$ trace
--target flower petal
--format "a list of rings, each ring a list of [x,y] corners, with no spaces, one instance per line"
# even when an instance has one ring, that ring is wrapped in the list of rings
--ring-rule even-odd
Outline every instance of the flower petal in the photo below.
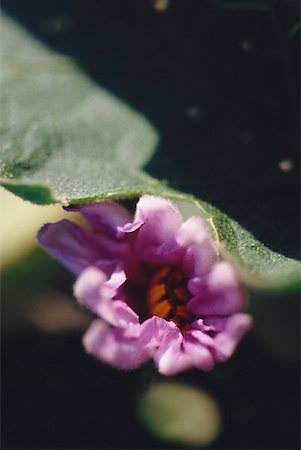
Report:
[[[187,284],[191,292],[197,292],[193,298],[187,304],[188,308],[197,315],[202,316],[214,315],[227,316],[244,310],[246,303],[246,295],[232,266],[226,262],[218,262],[214,264],[212,271],[205,277],[193,280]]]
[[[169,331],[169,323],[164,320],[157,317],[153,317],[142,324],[132,326],[125,329],[117,328],[111,328],[102,321],[94,321],[84,337],[84,345],[86,350],[102,361],[120,369],[127,370],[135,369],[148,360],[153,356],[159,346],[163,335]]]
[[[99,257],[99,250],[91,233],[75,223],[65,219],[58,222],[46,224],[40,230],[38,234],[38,240],[41,246],[72,271],[77,274],[81,272],[86,267],[96,262]]]
[[[81,274],[75,283],[74,290],[75,295],[83,305],[112,325],[119,327],[124,328],[131,324],[138,324],[138,315],[127,305],[125,301],[118,299],[114,300],[113,297],[119,295],[118,290],[121,285],[125,282],[126,278],[125,274],[122,270],[118,269],[113,273],[109,279],[104,272],[94,267],[87,267]]]
[[[162,258],[162,252],[159,248],[167,241],[173,238],[176,231],[182,223],[182,218],[180,213],[176,207],[168,200],[163,198],[145,195],[140,198],[137,204],[135,217],[132,225],[133,229],[138,230],[135,239],[135,250],[137,255],[140,260],[151,263],[162,263],[166,262]],[[123,231],[127,231],[125,226]],[[128,223],[127,227],[131,227]]]
[[[164,375],[174,375],[192,368],[197,368],[203,370],[211,370],[214,365],[214,359],[212,353],[208,347],[194,337],[190,332],[184,333],[184,336],[177,328],[176,333],[170,333],[165,335],[159,348],[154,357],[154,359],[160,373]],[[205,339],[205,344],[207,343],[206,338]],[[198,333],[202,333],[199,330]]]
[[[127,223],[123,226],[118,227],[118,235],[119,237],[123,237],[126,233],[132,233],[141,227],[144,223],[144,221],[142,220],[135,220],[137,221]]]
[[[119,228],[123,227],[126,224],[131,221],[132,217],[128,210],[119,204],[114,202],[108,201],[101,202],[79,205],[71,205],[67,207],[63,207],[68,211],[79,212],[86,218],[93,228],[95,230],[103,234],[108,234],[119,238]]]
[[[215,330],[219,331],[213,339],[215,347],[215,359],[218,361],[224,361],[230,358],[234,352],[238,344],[245,334],[248,332],[252,325],[253,321],[252,317],[250,315],[243,313],[238,313],[226,318],[207,318],[204,322],[208,325],[214,326]]]
[[[162,342],[160,349],[156,353],[154,357],[155,363],[157,367],[159,372],[163,375],[171,376],[189,369],[192,367],[191,360],[189,356],[183,352],[182,348],[183,338],[180,334],[175,338],[170,339],[166,342]]]
[[[185,353],[189,355],[191,359],[192,365],[195,368],[205,371],[211,370],[214,367],[215,363],[214,357],[212,353],[210,337],[200,331],[198,331],[193,334],[188,332],[184,334],[184,349]],[[198,336],[198,339],[195,338],[196,333],[203,336]]]
[[[208,231],[202,219],[194,216],[184,222],[177,232],[175,238],[178,245],[186,249],[185,255],[183,259],[184,267],[189,277],[203,276],[205,274],[209,272],[217,258],[217,252],[213,240]]]
[[[176,264],[182,261],[185,270],[188,277],[200,276],[209,272],[217,257],[217,252],[212,239],[202,219],[198,217],[191,217],[178,228],[173,236],[152,250],[152,255],[148,258],[152,262],[164,264]]]

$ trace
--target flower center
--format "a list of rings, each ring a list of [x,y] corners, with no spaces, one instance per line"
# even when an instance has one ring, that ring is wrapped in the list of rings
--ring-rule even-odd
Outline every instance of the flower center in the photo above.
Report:
[[[191,296],[187,288],[187,281],[185,275],[179,268],[170,266],[165,266],[157,271],[151,279],[147,294],[147,300],[148,310],[151,315],[155,315],[168,320],[175,322],[182,332],[187,331],[190,327],[191,322],[194,320],[194,316],[187,308],[186,304],[190,300]]]

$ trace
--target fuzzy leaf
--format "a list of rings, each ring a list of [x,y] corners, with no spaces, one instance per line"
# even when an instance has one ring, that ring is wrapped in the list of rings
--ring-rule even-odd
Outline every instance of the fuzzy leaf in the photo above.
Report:
[[[39,204],[60,203],[80,203],[109,198],[121,199],[137,197],[146,193],[161,195],[179,201],[181,209],[190,214],[200,214],[206,219],[219,246],[221,255],[235,264],[243,280],[252,288],[276,291],[295,290],[300,286],[300,263],[271,251],[223,213],[206,203],[186,194],[174,191],[165,184],[149,176],[140,170],[153,154],[158,138],[156,131],[142,116],[85,77],[73,61],[57,55],[39,43],[7,19],[3,19],[2,35],[7,46],[4,50],[2,75],[4,79],[2,83],[3,141],[0,166],[1,182],[3,186],[23,198]]]
[[[148,186],[158,185],[157,181],[137,170],[150,158],[158,140],[157,133],[145,118],[88,79],[71,59],[59,56],[31,38],[28,34],[6,19],[3,19],[2,30],[3,44],[2,48],[3,56],[1,103],[2,107],[2,137],[0,173],[4,186],[22,197],[41,204],[57,202],[82,201],[95,198],[103,194],[120,195],[142,192]]]

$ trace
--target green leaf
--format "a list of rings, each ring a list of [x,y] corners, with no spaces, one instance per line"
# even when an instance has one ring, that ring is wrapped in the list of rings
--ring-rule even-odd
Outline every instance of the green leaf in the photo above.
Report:
[[[157,181],[137,170],[150,159],[158,140],[157,133],[144,117],[87,78],[72,60],[57,55],[39,43],[7,19],[3,18],[2,31],[3,42],[2,69],[1,111],[2,137],[0,174],[4,186],[22,197],[38,203],[81,201],[95,198],[104,193],[114,195],[140,193],[149,185],[150,192],[156,192]]]
[[[299,21],[295,23],[290,29],[287,36],[292,37],[300,31],[301,27],[301,21]]]
[[[200,448],[200,446],[206,448],[219,436],[222,426],[222,418],[219,406],[216,402],[209,394],[202,390],[187,384],[176,382],[165,382],[154,383],[146,394],[140,398],[137,403],[137,412],[140,420],[150,432],[160,439],[168,442],[181,444],[186,446]]]
[[[146,193],[159,195],[178,200],[182,210],[189,215],[200,214],[206,219],[220,250],[221,256],[232,261],[245,283],[252,288],[278,291],[295,290],[300,287],[300,263],[271,251],[223,213],[208,204],[189,195],[173,190],[165,183],[152,178],[140,170],[153,154],[158,139],[157,133],[144,117],[89,80],[71,60],[57,55],[39,43],[7,19],[3,19],[2,35],[7,47],[3,49],[2,87],[3,139],[0,168],[2,186],[23,198],[39,204],[60,203],[64,204],[89,202],[98,199],[120,199],[137,197]]]

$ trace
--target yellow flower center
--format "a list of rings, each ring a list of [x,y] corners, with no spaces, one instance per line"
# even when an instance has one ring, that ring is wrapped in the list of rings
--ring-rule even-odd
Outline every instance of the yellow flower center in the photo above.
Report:
[[[159,269],[151,279],[147,294],[147,304],[150,315],[155,315],[168,320],[172,320],[179,327],[182,332],[187,331],[190,327],[191,322],[194,320],[194,316],[187,308],[186,304],[190,300],[191,296],[187,288],[187,280],[183,272],[178,267],[170,266],[165,266]]]

